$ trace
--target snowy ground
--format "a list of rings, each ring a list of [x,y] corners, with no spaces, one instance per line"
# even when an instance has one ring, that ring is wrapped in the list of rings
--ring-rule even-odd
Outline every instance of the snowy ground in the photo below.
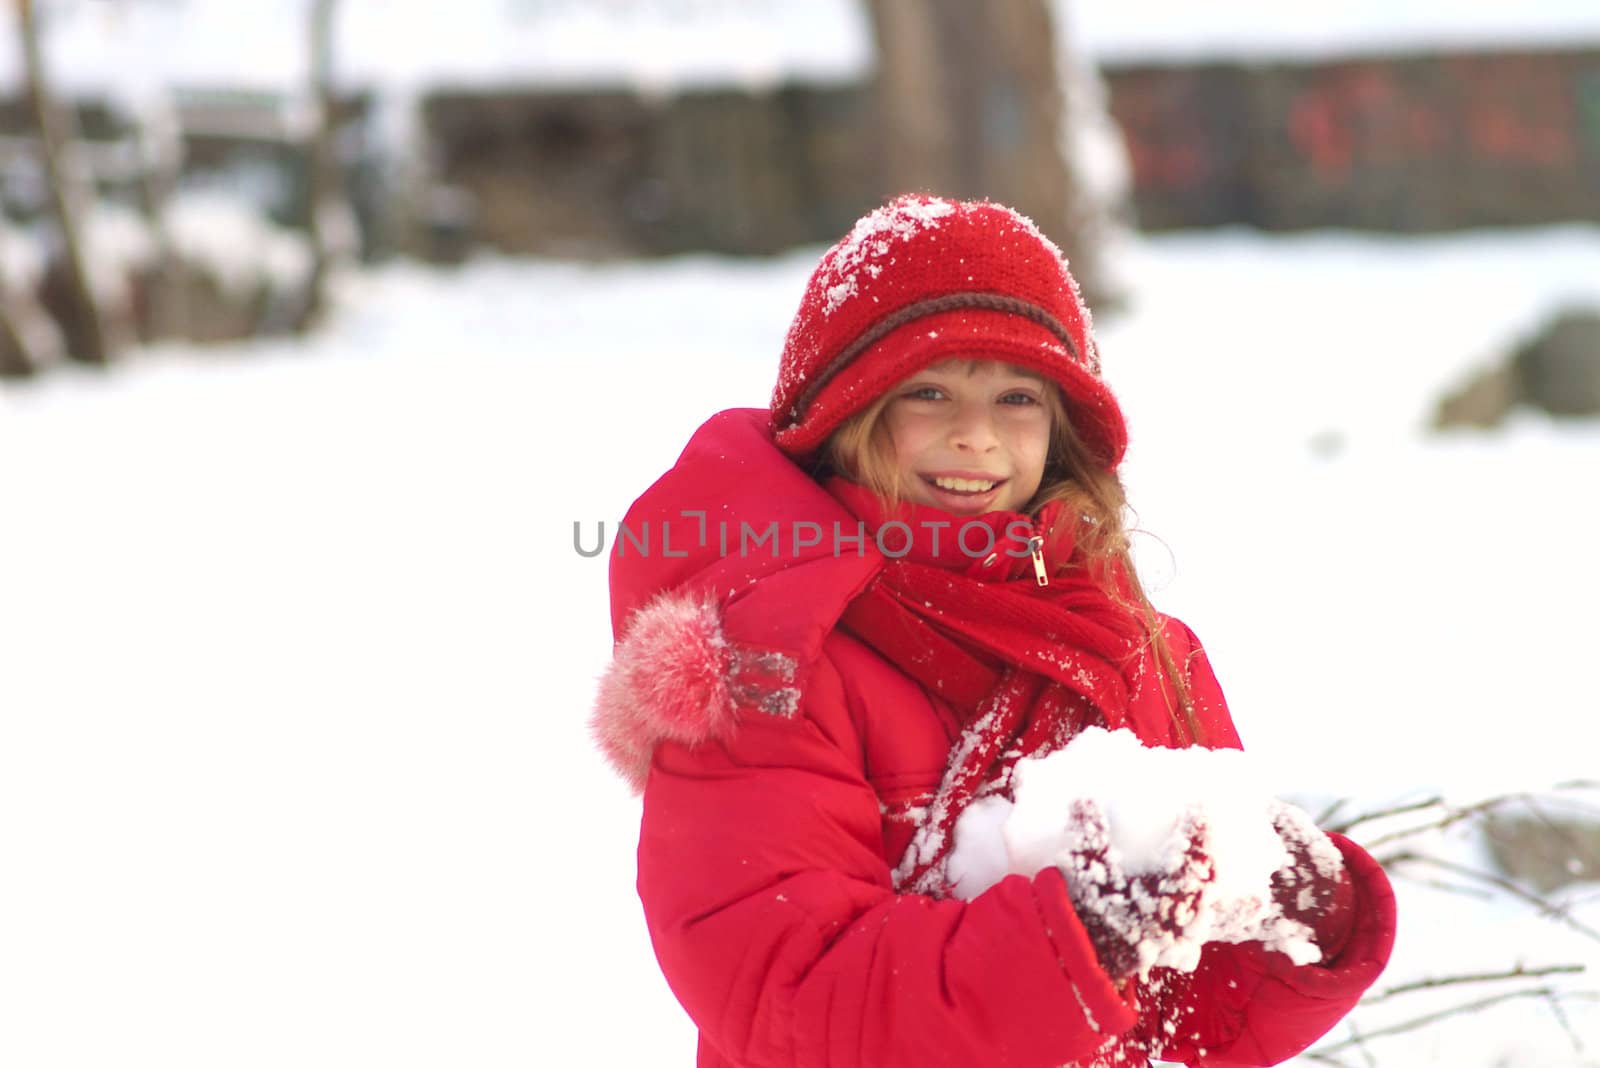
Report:
[[[0,1064],[23,1066],[690,1064],[693,1035],[655,971],[631,885],[637,805],[588,748],[583,719],[609,646],[604,563],[573,551],[573,522],[615,521],[707,413],[762,402],[813,252],[753,264],[703,259],[606,268],[484,261],[456,274],[400,266],[354,280],[340,319],[309,344],[145,353],[105,376],[66,374],[0,390],[0,999]],[[1296,797],[1383,800],[1444,789],[1456,801],[1596,773],[1600,704],[1592,679],[1600,426],[1522,418],[1505,431],[1430,437],[1421,430],[1434,395],[1572,297],[1600,301],[1600,229],[1419,239],[1218,235],[1150,240],[1130,252],[1131,309],[1101,329],[1110,380],[1125,400],[1134,437],[1127,472],[1144,529],[1140,561],[1162,604],[1205,638],[1247,743]],[[1600,960],[1600,947],[1510,907],[1405,886],[1394,980],[1469,970]],[[1455,1027],[1372,1043],[1382,1066],[1596,1065],[1600,1014],[1573,1006],[1580,1055],[1538,1001],[1496,1006]]]

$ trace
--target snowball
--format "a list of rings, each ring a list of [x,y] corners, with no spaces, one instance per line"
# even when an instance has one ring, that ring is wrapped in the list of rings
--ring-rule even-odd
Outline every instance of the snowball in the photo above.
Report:
[[[1019,761],[1012,778],[1014,801],[997,796],[973,802],[957,821],[946,874],[958,898],[971,899],[1010,874],[1031,876],[1052,865],[1070,871],[1076,849],[1087,849],[1082,823],[1068,818],[1075,803],[1096,802],[1104,813],[1109,839],[1106,861],[1129,877],[1167,873],[1161,890],[1196,892],[1199,913],[1179,936],[1148,939],[1138,947],[1142,972],[1156,965],[1192,971],[1203,943],[1259,940],[1304,964],[1321,959],[1307,926],[1284,917],[1271,900],[1271,876],[1291,859],[1273,823],[1276,817],[1302,831],[1314,827],[1309,816],[1272,796],[1243,751],[1229,750],[1147,748],[1130,731],[1089,728],[1058,752]],[[1148,897],[1136,883],[1077,905],[1095,908],[1114,931],[1136,932],[1135,916]],[[1208,883],[1182,865],[1185,819],[1205,824],[1215,875]],[[1332,843],[1319,833],[1311,835],[1313,863],[1325,874],[1336,874],[1342,861]],[[1079,873],[1103,881],[1104,871]]]
[[[964,811],[954,828],[954,845],[947,863],[946,875],[957,898],[970,899],[996,883],[1014,870],[1009,861],[1002,831],[1004,823],[1013,810],[1012,802],[998,794],[972,802]]]

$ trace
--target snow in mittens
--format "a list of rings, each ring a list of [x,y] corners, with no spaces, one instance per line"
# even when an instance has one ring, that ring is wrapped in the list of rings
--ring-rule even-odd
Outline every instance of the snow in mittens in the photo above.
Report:
[[[1246,754],[1237,750],[1146,748],[1130,731],[1090,728],[1058,752],[1018,762],[1012,782],[1014,801],[996,794],[973,802],[958,820],[947,874],[957,897],[971,900],[1011,873],[1030,877],[1055,864],[1075,883],[1073,865],[1093,850],[1093,832],[1070,814],[1087,799],[1102,809],[1110,838],[1105,861],[1115,887],[1088,900],[1075,893],[1077,908],[1095,908],[1112,929],[1125,933],[1138,929],[1136,914],[1151,906],[1136,880],[1139,875],[1162,874],[1162,892],[1199,893],[1199,915],[1180,931],[1148,931],[1138,947],[1141,972],[1157,966],[1193,971],[1204,943],[1258,940],[1304,964],[1321,959],[1307,926],[1285,917],[1272,901],[1271,878],[1290,858],[1275,823],[1287,833],[1308,839],[1313,863],[1327,875],[1336,875],[1343,863],[1336,849],[1304,812],[1273,797],[1262,785]],[[1187,829],[1202,824],[1215,872],[1209,881],[1182,860]],[[1102,884],[1107,874],[1103,867],[1087,875]]]

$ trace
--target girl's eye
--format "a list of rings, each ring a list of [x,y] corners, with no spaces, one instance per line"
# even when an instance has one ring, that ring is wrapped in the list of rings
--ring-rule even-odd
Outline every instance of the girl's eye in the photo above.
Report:
[[[1034,405],[1040,403],[1039,399],[1032,394],[1024,391],[1013,391],[1003,395],[1000,401],[1004,404],[1018,406]]]
[[[938,400],[943,396],[942,391],[932,386],[920,386],[908,390],[904,395],[907,399],[920,400]]]

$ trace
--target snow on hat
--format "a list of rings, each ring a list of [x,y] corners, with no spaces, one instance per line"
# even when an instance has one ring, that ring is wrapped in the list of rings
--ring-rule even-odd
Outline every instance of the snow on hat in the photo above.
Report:
[[[775,442],[796,458],[813,452],[843,422],[897,382],[926,367],[956,357],[995,359],[1039,373],[1059,384],[1076,430],[1108,470],[1119,464],[1126,447],[1126,431],[1119,405],[1102,380],[1090,316],[1060,250],[1029,219],[1006,207],[986,201],[956,201],[925,195],[904,195],[860,219],[850,233],[827,252],[812,275],[785,344],[771,406]]]

